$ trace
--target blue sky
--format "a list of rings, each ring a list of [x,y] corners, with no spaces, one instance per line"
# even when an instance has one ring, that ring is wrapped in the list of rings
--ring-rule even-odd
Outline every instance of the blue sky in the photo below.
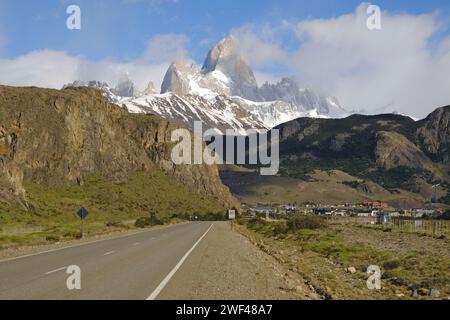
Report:
[[[353,0],[283,0],[279,1],[267,0],[247,0],[243,1],[227,0],[85,0],[78,1],[62,0],[2,0],[0,13],[1,29],[7,40],[1,53],[3,57],[12,57],[36,50],[43,49],[62,50],[75,55],[83,55],[91,59],[100,59],[111,56],[123,60],[135,59],[145,50],[146,43],[153,35],[170,33],[187,34],[191,40],[188,46],[193,57],[200,62],[211,43],[217,41],[235,28],[250,23],[268,23],[277,24],[284,20],[293,20],[336,17],[353,11],[362,2]],[[383,9],[395,13],[406,13],[417,14],[438,11],[441,16],[450,16],[450,2],[446,0],[434,0],[430,1],[418,0],[389,0],[373,2]],[[78,4],[82,11],[82,31],[69,31],[65,26],[67,15],[65,11],[69,4]]]
[[[365,26],[365,2],[350,0],[240,0],[38,0],[2,0],[0,6],[0,83],[14,85],[33,85],[57,88],[71,80],[95,78],[113,84],[126,71],[141,88],[151,80],[158,86],[170,62],[178,58],[189,59],[201,64],[211,45],[232,32],[240,39],[244,54],[255,72],[258,82],[275,81],[284,76],[295,76],[303,85],[337,97],[346,108],[373,110],[391,108],[420,117],[441,104],[450,104],[450,90],[442,83],[450,83],[450,0],[382,0],[372,2],[382,8],[383,31],[370,33]],[[72,4],[80,5],[82,15],[82,30],[68,30],[66,8]]]

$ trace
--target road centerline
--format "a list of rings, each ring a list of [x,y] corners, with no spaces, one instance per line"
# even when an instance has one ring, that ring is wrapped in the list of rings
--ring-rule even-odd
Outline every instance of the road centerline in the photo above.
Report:
[[[67,268],[66,267],[62,267],[51,271],[46,272],[45,275],[49,275],[63,270]]]

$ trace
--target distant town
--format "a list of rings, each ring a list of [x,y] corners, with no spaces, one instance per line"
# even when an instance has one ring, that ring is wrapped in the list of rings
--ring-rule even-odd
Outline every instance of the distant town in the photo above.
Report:
[[[296,214],[335,217],[350,217],[373,218],[374,220],[388,222],[392,218],[427,219],[446,220],[450,220],[450,215],[448,210],[441,208],[422,208],[400,209],[391,207],[388,203],[380,201],[371,201],[354,204],[331,205],[308,202],[300,204],[294,203],[266,205],[242,205],[242,212],[248,216],[263,216],[275,218],[281,218],[285,216]]]

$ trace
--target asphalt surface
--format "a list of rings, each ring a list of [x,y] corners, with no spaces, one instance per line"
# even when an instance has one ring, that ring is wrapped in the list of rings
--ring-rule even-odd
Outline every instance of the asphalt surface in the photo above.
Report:
[[[199,222],[183,224],[95,242],[38,254],[0,261],[0,299],[5,300],[25,299],[36,300],[69,300],[74,299],[89,300],[93,299],[98,300],[108,299],[131,300],[156,299],[179,269],[211,229],[212,223]],[[81,289],[68,290],[67,279],[72,275],[67,273],[68,266],[79,266],[81,273]]]

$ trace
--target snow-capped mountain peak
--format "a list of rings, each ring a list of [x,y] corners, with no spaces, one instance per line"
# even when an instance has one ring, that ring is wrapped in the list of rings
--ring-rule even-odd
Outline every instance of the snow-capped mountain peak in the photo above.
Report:
[[[290,78],[285,78],[274,84],[266,83],[262,87],[258,87],[254,74],[251,68],[246,62],[239,48],[238,40],[232,36],[228,36],[211,48],[202,67],[190,61],[176,61],[170,65],[164,77],[161,87],[161,94],[155,94],[153,83],[149,84],[143,92],[139,92],[126,73],[121,79],[113,90],[107,84],[94,81],[88,82],[77,81],[68,86],[91,86],[103,91],[105,96],[112,102],[124,106],[131,112],[139,112],[152,113],[177,121],[188,127],[193,127],[194,121],[201,121],[207,126],[221,130],[232,129],[242,132],[247,129],[269,129],[275,126],[299,117],[341,117],[349,115],[335,98],[315,93],[313,90],[301,88],[296,81]]]

